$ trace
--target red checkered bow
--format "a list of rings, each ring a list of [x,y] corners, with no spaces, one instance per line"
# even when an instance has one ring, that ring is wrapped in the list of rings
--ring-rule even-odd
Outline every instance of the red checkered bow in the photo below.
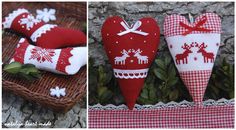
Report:
[[[205,17],[204,15],[201,20],[194,26],[192,27],[182,22],[180,22],[180,26],[184,27],[184,28],[188,30],[182,34],[182,35],[186,36],[185,35],[189,34],[193,31],[204,31],[208,32],[212,30],[205,28],[201,27],[202,25],[206,23],[207,19],[206,15]]]

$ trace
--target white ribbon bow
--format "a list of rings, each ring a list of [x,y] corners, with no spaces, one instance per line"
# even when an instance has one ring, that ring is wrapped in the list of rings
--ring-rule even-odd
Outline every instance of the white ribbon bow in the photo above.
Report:
[[[139,34],[145,36],[149,34],[145,32],[140,31],[142,30],[136,30],[141,26],[142,22],[141,21],[137,21],[132,27],[133,28],[129,27],[129,25],[127,23],[122,21],[120,24],[125,28],[125,31],[118,33],[117,35],[121,36],[129,33],[134,33]]]

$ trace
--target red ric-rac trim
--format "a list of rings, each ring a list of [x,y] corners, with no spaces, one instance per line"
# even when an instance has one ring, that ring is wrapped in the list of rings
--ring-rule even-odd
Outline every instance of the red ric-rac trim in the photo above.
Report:
[[[69,58],[74,55],[71,54],[71,50],[74,48],[64,48],[66,49],[62,49],[60,55],[56,66],[56,70],[57,70],[66,74],[68,74],[65,69],[66,69],[66,66],[70,65]]]
[[[24,59],[26,50],[29,45],[26,40],[22,43],[17,44],[20,46],[16,48],[15,51],[14,55],[13,56],[14,61],[19,62],[23,64],[24,64]]]

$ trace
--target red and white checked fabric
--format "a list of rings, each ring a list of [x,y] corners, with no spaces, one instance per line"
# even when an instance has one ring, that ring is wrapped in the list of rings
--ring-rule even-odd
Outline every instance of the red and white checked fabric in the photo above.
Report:
[[[234,105],[227,105],[225,106],[216,106],[200,107],[202,108],[197,107],[177,108],[170,108],[154,110],[97,110],[89,110],[89,114],[88,118],[89,128],[234,128]]]
[[[187,19],[183,16],[178,15],[174,15],[166,16],[164,21],[164,33],[165,37],[175,36],[177,35],[181,35],[185,32],[189,30],[185,28],[181,26],[180,27],[180,22],[182,22],[187,25],[191,27],[193,27],[200,21],[201,21],[204,16],[205,16],[207,20],[201,27],[204,28],[212,30],[208,33],[217,33],[220,34],[221,32],[221,21],[220,17],[216,14],[212,13],[204,13],[196,18],[195,22],[193,24],[189,23]],[[192,31],[191,33],[193,34],[202,33],[207,33],[206,31]],[[169,22],[166,22],[167,21]]]
[[[181,78],[185,84],[189,91],[193,99],[196,104],[201,105],[204,93],[208,83],[217,53],[219,47],[221,31],[221,21],[220,17],[216,14],[212,13],[204,13],[196,18],[194,22],[190,23],[188,21],[184,16],[178,15],[171,15],[166,17],[164,21],[164,34],[171,54],[179,73],[180,73]]]
[[[193,99],[197,104],[201,105],[201,103],[203,99],[205,90],[207,85],[208,85],[208,81],[211,75],[212,70],[202,70],[200,71],[189,71],[179,72],[180,76],[184,83],[187,87]]]

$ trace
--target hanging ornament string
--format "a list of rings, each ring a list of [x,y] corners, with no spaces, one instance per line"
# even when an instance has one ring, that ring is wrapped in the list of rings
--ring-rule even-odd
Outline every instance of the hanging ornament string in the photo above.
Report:
[[[181,26],[185,28],[186,29],[188,30],[181,35],[187,36],[186,35],[191,33],[193,31],[203,31],[208,32],[212,30],[202,27],[200,26],[202,26],[206,23],[207,19],[207,17],[205,16],[201,18],[203,19],[199,21],[196,25],[192,27],[188,25],[184,24],[186,23],[181,22],[179,23],[180,25]]]
[[[120,24],[124,27],[125,31],[118,33],[117,35],[121,36],[129,33],[135,33],[141,35],[146,36],[149,34],[145,32],[140,31],[142,30],[137,30],[142,24],[142,22],[141,21],[137,21],[132,27],[133,28],[129,27],[129,25],[127,23],[122,21]]]

